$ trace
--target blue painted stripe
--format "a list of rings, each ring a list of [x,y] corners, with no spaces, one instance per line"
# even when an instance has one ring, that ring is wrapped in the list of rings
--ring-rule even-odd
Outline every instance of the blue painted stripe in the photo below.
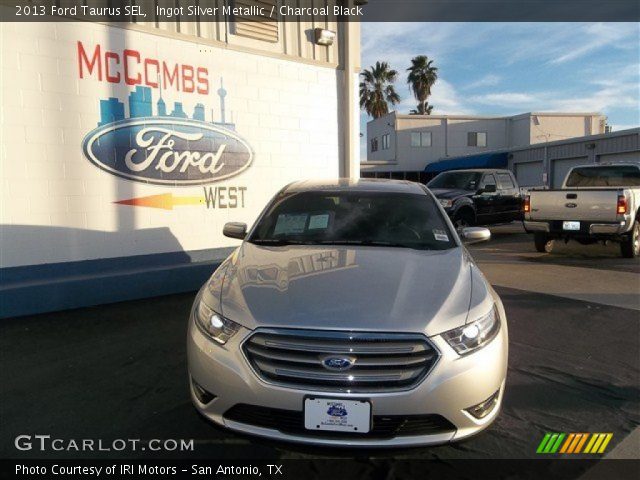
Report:
[[[184,252],[177,252],[149,255],[19,267],[0,269],[0,318],[6,318],[76,308],[197,290],[234,248],[223,248]]]
[[[59,278],[77,275],[89,275],[99,273],[105,274],[120,272],[124,270],[134,269],[155,268],[164,266],[183,265],[191,264],[214,259],[224,259],[234,248],[216,248],[202,250],[173,252],[154,254],[100,259],[24,266],[4,268],[0,268],[0,288],[17,283]]]

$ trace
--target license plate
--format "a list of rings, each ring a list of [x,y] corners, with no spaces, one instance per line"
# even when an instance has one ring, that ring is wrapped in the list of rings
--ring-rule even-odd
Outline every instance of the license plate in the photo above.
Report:
[[[349,432],[364,433],[369,432],[371,421],[371,402],[336,399],[320,398],[306,398],[304,404],[305,428],[309,430],[323,430]]]
[[[576,221],[564,221],[563,224],[563,230],[567,230],[574,231],[580,230],[580,222]]]

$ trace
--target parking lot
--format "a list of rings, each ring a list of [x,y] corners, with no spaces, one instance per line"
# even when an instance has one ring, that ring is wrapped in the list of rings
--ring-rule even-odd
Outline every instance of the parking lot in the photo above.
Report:
[[[187,386],[185,346],[187,316],[194,294],[184,294],[7,320],[0,323],[0,350],[2,354],[2,456],[7,457],[79,457],[78,452],[16,452],[12,441],[19,434],[48,434],[62,439],[85,438],[196,439],[194,452],[88,453],[83,456],[162,456],[232,459],[261,459],[356,456],[384,458],[532,458],[544,432],[613,432],[613,439],[607,450],[612,456],[637,456],[637,435],[629,437],[640,423],[640,322],[640,262],[620,258],[617,246],[557,245],[552,254],[536,253],[531,238],[516,224],[494,228],[492,240],[469,249],[504,301],[510,334],[510,361],[503,411],[493,426],[478,436],[458,444],[413,449],[358,451],[295,446],[231,433],[203,421],[191,405]]]

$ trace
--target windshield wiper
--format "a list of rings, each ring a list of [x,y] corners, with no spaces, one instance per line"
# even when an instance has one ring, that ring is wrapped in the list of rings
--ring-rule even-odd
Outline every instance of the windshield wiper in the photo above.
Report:
[[[369,240],[328,240],[319,242],[320,244],[327,245],[346,245],[369,246],[377,246],[395,248],[404,248],[420,250],[428,250],[429,248],[425,246],[419,245],[412,245],[394,242],[390,242]]]
[[[248,242],[260,245],[280,246],[293,245],[307,245],[312,244],[315,242],[293,240],[285,239],[253,239]]]

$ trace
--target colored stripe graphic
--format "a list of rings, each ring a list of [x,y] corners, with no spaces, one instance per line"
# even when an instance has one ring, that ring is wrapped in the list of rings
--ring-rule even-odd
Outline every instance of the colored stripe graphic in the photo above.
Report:
[[[537,453],[543,453],[544,448],[546,444],[551,436],[551,434],[550,433],[546,433],[542,440],[537,449]]]
[[[547,433],[539,445],[536,453],[556,453],[566,435],[565,433]]]
[[[559,453],[566,453],[567,450],[569,446],[572,442],[576,434],[575,433],[571,433],[567,438],[561,449]]]
[[[580,453],[582,450],[584,444],[589,436],[589,434],[587,433],[581,433],[582,436],[576,447],[574,452],[572,453]]]
[[[604,453],[605,450],[612,437],[612,433],[598,433],[593,435],[584,452],[593,454],[598,453]]]
[[[613,437],[613,433],[567,433],[548,432],[544,436],[537,449],[536,452],[540,454],[552,454],[556,453],[565,454],[577,454],[581,453],[590,454],[599,454],[603,453]]]
[[[117,204],[161,209],[168,210],[173,210],[174,206],[194,205],[203,204],[205,203],[205,198],[197,196],[174,196],[170,193],[162,194],[134,198],[113,202]]]
[[[560,433],[555,443],[551,449],[549,453],[556,453],[561,444],[562,440],[564,439],[566,435],[564,433]]]
[[[605,438],[603,442],[600,447],[599,451],[597,453],[601,454],[604,453],[605,450],[609,443],[612,438],[613,434],[611,433],[607,433]]]

